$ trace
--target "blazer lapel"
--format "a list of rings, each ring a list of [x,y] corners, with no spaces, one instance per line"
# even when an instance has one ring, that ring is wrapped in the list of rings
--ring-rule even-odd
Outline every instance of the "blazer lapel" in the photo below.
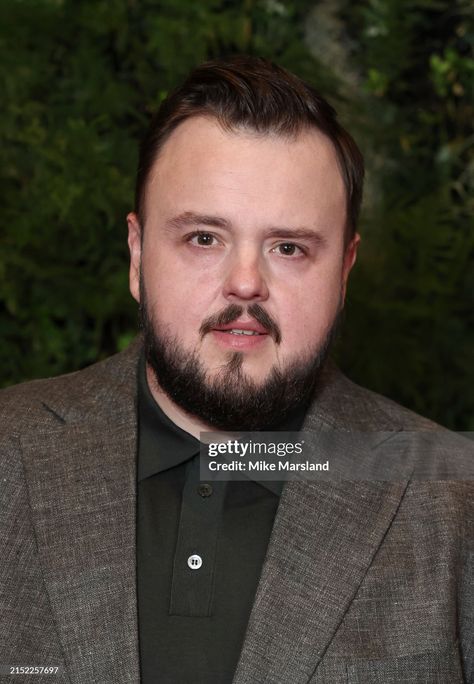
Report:
[[[342,479],[329,481],[288,482],[283,491],[233,684],[250,684],[258,681],[276,684],[306,684],[316,672],[323,657],[362,581],[396,513],[408,482],[352,481]],[[366,431],[381,430],[393,431],[394,438],[399,428],[385,415],[381,415],[376,406],[358,404],[357,389],[334,369],[330,368],[308,413],[303,429],[317,435],[321,429],[358,430]],[[370,447],[367,439],[367,452],[380,448],[386,458],[392,449],[399,455],[400,447],[397,439],[390,438],[377,447],[377,438]]]
[[[306,684],[315,671],[344,616],[395,514],[407,483],[356,482],[341,481],[315,483],[291,482],[285,486],[275,522],[234,683],[269,682],[276,684]]]
[[[61,408],[47,406],[48,412],[59,417],[54,426],[39,428],[36,434],[22,437],[22,447],[39,555],[44,571],[45,584],[50,600],[64,654],[70,682],[112,684],[139,681],[138,638],[135,577],[136,419],[132,373],[128,380],[131,387],[126,396],[115,387],[118,395],[105,399],[81,420],[77,417],[70,423],[61,419]]]

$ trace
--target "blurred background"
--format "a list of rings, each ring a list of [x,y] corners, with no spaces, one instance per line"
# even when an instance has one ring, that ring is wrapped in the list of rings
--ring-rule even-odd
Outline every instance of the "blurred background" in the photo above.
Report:
[[[365,153],[368,175],[360,230],[364,241],[349,288],[344,329],[335,354],[341,367],[353,379],[453,429],[474,430],[474,369],[473,90],[474,77],[472,7],[469,0],[301,0],[294,2],[270,0],[3,0],[0,6],[1,135],[0,322],[0,377],[3,385],[78,369],[125,347],[136,333],[136,307],[128,292],[125,215],[132,207],[138,141],[163,97],[192,67],[209,58],[247,53],[268,57],[303,77],[326,95]]]

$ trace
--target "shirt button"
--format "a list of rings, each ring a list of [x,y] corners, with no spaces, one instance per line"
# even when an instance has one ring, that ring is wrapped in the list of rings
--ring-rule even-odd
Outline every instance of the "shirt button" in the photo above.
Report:
[[[188,557],[187,563],[190,569],[195,570],[199,569],[202,565],[203,562],[201,557],[198,554],[194,554]]]
[[[211,485],[207,483],[203,483],[198,486],[198,492],[200,496],[204,498],[208,497],[212,495],[213,491],[212,485]]]

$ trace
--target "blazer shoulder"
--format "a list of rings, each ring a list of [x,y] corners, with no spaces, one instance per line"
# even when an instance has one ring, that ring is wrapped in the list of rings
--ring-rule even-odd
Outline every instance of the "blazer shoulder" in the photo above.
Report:
[[[455,488],[472,491],[474,475],[474,443],[464,435],[455,432],[404,407],[392,400],[358,385],[347,378],[336,368],[332,368],[314,401],[305,427],[312,429],[320,429],[321,425],[344,432],[375,433],[375,441],[381,445],[380,458],[389,459],[386,464],[391,467],[397,462],[394,458],[412,459],[416,481],[451,480],[458,483]]]
[[[387,431],[398,430],[418,430],[422,431],[447,429],[427,418],[424,417],[388,398],[367,388],[361,386],[351,380],[338,369],[334,364],[330,363],[325,370],[320,385],[310,408],[310,415],[317,419],[318,415],[332,425],[343,429]]]
[[[49,420],[56,424],[60,422],[67,422],[85,414],[93,412],[95,408],[107,406],[115,398],[131,398],[135,392],[136,368],[141,347],[140,338],[137,338],[127,349],[81,370],[54,377],[29,381],[0,390],[0,443],[7,436],[20,435],[26,431],[45,424]]]
[[[363,387],[346,378],[347,383],[351,386],[366,410],[383,414],[388,422],[398,425],[400,430],[447,430],[443,426],[430,419],[415,412],[407,408],[393,400],[372,390]]]

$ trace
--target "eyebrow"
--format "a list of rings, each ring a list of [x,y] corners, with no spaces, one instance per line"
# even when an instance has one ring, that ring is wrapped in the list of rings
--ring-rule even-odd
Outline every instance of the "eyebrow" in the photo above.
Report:
[[[180,229],[187,226],[206,226],[232,230],[232,225],[230,221],[222,217],[205,214],[201,214],[190,211],[187,211],[166,221],[167,227],[174,229]],[[323,245],[327,242],[326,238],[320,233],[312,229],[304,227],[297,227],[275,226],[269,228],[266,232],[266,237],[280,238],[303,239],[318,245]]]

